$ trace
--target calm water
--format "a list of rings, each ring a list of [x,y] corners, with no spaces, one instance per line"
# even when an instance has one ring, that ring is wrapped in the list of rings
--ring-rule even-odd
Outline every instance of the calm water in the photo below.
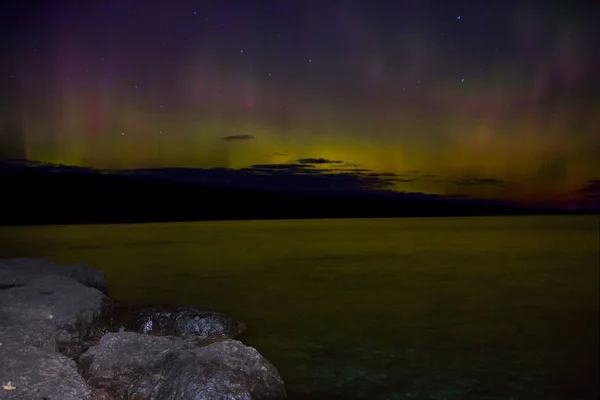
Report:
[[[599,242],[597,217],[497,217],[471,218],[277,221],[219,222],[96,226],[0,227],[0,256],[45,256],[60,262],[86,262],[106,272],[112,295],[120,300],[172,302],[209,306],[227,312],[249,324],[249,331],[240,339],[255,347],[276,365],[285,380],[291,399],[598,399],[599,296]]]

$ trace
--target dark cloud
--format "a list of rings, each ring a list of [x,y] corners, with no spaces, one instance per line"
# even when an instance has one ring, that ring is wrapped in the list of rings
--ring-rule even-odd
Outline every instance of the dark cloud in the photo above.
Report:
[[[262,164],[252,165],[241,170],[246,173],[255,175],[284,177],[296,185],[301,183],[297,179],[302,178],[301,186],[306,188],[323,186],[335,191],[339,187],[352,188],[352,190],[362,189],[391,189],[398,183],[409,183],[418,181],[441,182],[433,179],[436,175],[429,174],[418,176],[420,172],[416,170],[410,171],[401,174],[392,172],[374,172],[370,169],[364,168],[358,168],[356,164],[330,160],[322,158],[304,158],[292,163],[270,164]],[[316,168],[317,165],[334,164],[336,168]],[[309,175],[311,180],[306,179]]]
[[[229,187],[313,193],[317,192],[330,193],[361,193],[376,190],[394,189],[395,177],[391,175],[376,176],[365,173],[371,170],[356,171],[328,168],[317,168],[312,164],[303,164],[297,163],[265,164],[257,164],[241,169],[213,168],[212,169],[176,168],[145,170],[113,171],[113,173],[128,174],[135,176],[144,176],[180,182],[208,185],[225,185]]]
[[[298,159],[297,162],[303,164],[341,164],[342,162],[343,161],[334,160],[330,160],[322,158],[301,158],[303,159]]]
[[[505,182],[495,178],[465,178],[458,180],[452,182],[452,183],[459,186],[504,186]]]
[[[382,173],[369,173],[369,176],[386,177],[398,177],[398,174],[389,172],[384,172]],[[368,170],[362,170],[365,171],[370,171]]]
[[[442,182],[437,175],[433,174],[421,174],[423,175],[416,176],[415,179],[416,180],[424,182],[433,183],[440,183]]]
[[[417,181],[435,183],[441,183],[437,175],[431,174],[425,174],[418,170],[412,170],[408,171],[405,171],[399,174],[395,174],[395,176],[404,178],[397,181],[401,182],[412,182]]]
[[[222,140],[229,141],[242,141],[251,140],[255,139],[254,136],[249,135],[245,134],[240,134],[238,135],[234,135],[223,137]]]
[[[315,167],[312,165],[307,165],[292,163],[280,163],[278,164],[257,164],[249,166],[247,169],[255,170],[272,171],[296,171],[300,170],[311,169]]]

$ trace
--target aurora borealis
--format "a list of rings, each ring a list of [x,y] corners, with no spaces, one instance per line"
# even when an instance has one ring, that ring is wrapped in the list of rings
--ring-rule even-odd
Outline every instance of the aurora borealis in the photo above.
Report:
[[[241,169],[255,165],[288,164],[304,159],[334,160],[357,173],[387,174],[403,178],[418,170],[419,177],[394,181],[397,190],[453,195],[458,194],[526,201],[577,201],[581,189],[600,178],[600,142],[599,49],[598,6],[592,2],[450,1],[172,1],[105,1],[15,2],[9,12],[13,22],[1,29],[9,39],[0,81],[8,90],[1,103],[4,125],[0,127],[0,156],[100,168],[192,167]]]

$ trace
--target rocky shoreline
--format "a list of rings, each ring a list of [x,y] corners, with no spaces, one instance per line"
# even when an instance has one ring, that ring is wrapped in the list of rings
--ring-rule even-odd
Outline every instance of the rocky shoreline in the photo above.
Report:
[[[0,386],[0,399],[53,400],[130,400],[245,399],[277,400],[286,398],[285,386],[275,367],[256,350],[234,339],[247,328],[244,324],[218,311],[188,307],[147,306],[135,307],[120,305],[108,296],[106,278],[101,271],[84,264],[57,265],[48,259],[18,259],[0,260]]]

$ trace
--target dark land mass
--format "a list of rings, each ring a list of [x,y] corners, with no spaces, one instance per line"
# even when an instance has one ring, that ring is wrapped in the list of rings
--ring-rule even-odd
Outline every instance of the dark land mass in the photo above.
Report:
[[[344,193],[310,192],[287,192],[184,183],[90,169],[62,166],[42,167],[21,162],[0,162],[0,180],[2,191],[0,225],[89,224],[262,219],[355,218],[426,217],[516,215],[567,214],[564,210],[540,210],[497,202],[460,198],[368,190]]]

